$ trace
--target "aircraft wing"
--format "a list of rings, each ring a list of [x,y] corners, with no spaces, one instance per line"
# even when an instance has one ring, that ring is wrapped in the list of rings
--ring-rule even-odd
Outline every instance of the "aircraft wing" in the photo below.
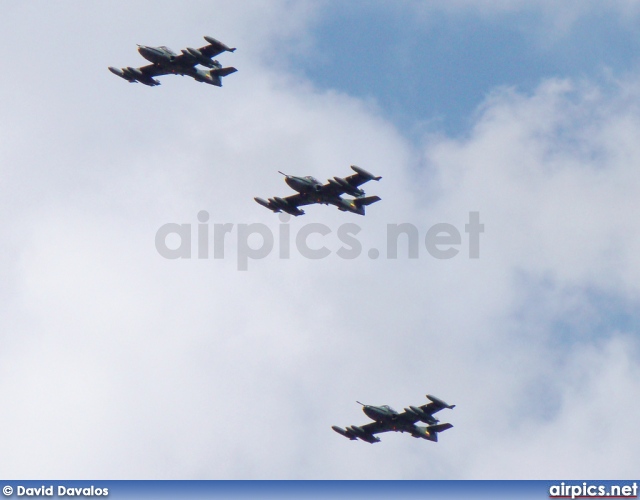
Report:
[[[316,203],[316,201],[310,197],[299,193],[294,195],[283,198],[288,204],[296,207],[308,205]]]
[[[385,432],[388,432],[392,430],[388,424],[376,422],[372,422],[361,427],[365,432],[372,435]]]
[[[233,52],[237,49],[229,47],[223,43],[211,37],[205,36],[205,40],[210,43],[208,45],[195,49],[191,48],[183,49],[181,54],[175,57],[174,62],[181,66],[194,66],[201,64],[207,67],[211,68],[215,67],[211,60],[214,57],[225,51]]]
[[[421,416],[420,416],[409,409],[404,409],[406,410],[398,414],[398,418],[407,423],[414,424],[417,422],[422,421]],[[426,414],[425,419],[427,419],[432,416],[430,414]],[[432,420],[437,422],[437,419]]]
[[[163,67],[154,64],[150,64],[145,66],[137,68],[140,71],[146,76],[150,77],[161,76],[166,75],[171,73],[171,71]]]
[[[411,406],[404,409],[404,412],[398,414],[398,417],[409,423],[415,423],[419,421],[432,425],[437,424],[439,420],[432,416],[443,409],[453,409],[456,405],[449,405],[440,399],[436,398],[435,396],[427,395],[430,402],[419,407]]]
[[[432,402],[428,403],[419,407],[423,412],[429,415],[432,415],[437,412],[438,412],[445,408]]]
[[[154,79],[153,77],[167,74],[171,72],[153,64],[137,68],[130,67],[120,68],[110,67],[108,68],[111,72],[124,79],[132,83],[137,82],[143,83],[144,85],[151,86],[161,85],[159,81]]]
[[[303,215],[304,211],[299,209],[299,207],[315,203],[318,202],[312,198],[312,197],[298,193],[284,198],[275,197],[273,198],[269,198],[268,201],[261,198],[254,198],[256,202],[276,213],[281,212],[285,212],[295,216]]]
[[[359,172],[346,177],[345,179],[351,186],[357,187],[371,180],[379,180],[380,178],[367,173],[366,171],[362,171],[363,173]]]
[[[360,439],[373,444],[381,440],[374,435],[376,434],[392,430],[391,426],[387,424],[377,422],[373,422],[362,426],[349,426],[344,429],[336,426],[332,426],[332,429],[336,432],[352,440]]]
[[[211,37],[205,37],[205,41],[210,42],[205,46],[198,49],[203,54],[210,58],[214,57],[225,51],[233,52],[237,49],[229,47],[223,43]]]
[[[367,171],[356,166],[352,165],[351,167],[356,173],[344,178],[336,177],[328,180],[328,183],[322,186],[322,191],[326,194],[339,196],[344,193],[357,197],[365,196],[364,190],[359,189],[359,186],[371,180],[380,180],[381,176],[375,176]]]

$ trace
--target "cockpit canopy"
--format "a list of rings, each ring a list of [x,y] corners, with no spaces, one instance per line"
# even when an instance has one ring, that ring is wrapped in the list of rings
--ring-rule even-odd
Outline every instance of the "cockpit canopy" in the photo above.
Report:
[[[396,410],[395,410],[388,405],[383,405],[380,407],[388,411],[395,413],[397,413]]]
[[[171,50],[171,49],[166,46],[160,46],[159,48],[161,49],[170,55],[174,55],[173,56],[177,55],[176,53]]]
[[[311,176],[306,176],[305,179],[315,184],[322,184],[318,180]]]

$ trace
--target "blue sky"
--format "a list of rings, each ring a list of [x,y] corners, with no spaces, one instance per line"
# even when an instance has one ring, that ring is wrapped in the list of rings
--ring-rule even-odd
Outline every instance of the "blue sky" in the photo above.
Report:
[[[585,78],[602,80],[608,70],[619,76],[637,68],[640,41],[632,27],[622,21],[619,12],[601,7],[584,11],[565,32],[545,38],[545,27],[551,22],[542,10],[532,6],[523,11],[481,14],[482,8],[468,12],[438,8],[437,4],[421,16],[416,14],[420,9],[412,2],[328,2],[320,11],[319,19],[312,27],[312,51],[292,60],[292,70],[302,72],[321,88],[332,88],[365,98],[374,97],[386,116],[392,118],[405,132],[443,132],[455,135],[468,131],[474,111],[491,91],[500,86],[513,86],[524,92],[531,92],[542,79],[553,77]]]

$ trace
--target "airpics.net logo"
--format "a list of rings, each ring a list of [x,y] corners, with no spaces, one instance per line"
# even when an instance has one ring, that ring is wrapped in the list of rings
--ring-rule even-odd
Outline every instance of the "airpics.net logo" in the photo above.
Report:
[[[301,257],[313,260],[324,259],[333,254],[342,259],[351,260],[361,257],[363,253],[363,245],[357,236],[362,230],[361,226],[352,222],[341,224],[334,232],[328,225],[316,222],[304,224],[293,234],[290,215],[281,212],[276,236],[270,226],[262,223],[239,224],[227,223],[210,223],[210,213],[202,209],[197,215],[198,224],[186,223],[165,223],[155,233],[155,247],[160,256],[167,259],[194,259],[193,247],[198,248],[194,256],[198,259],[224,259],[228,257],[227,244],[228,239],[235,239],[237,270],[248,271],[249,261],[264,259],[276,250],[279,259],[291,259],[292,247]],[[438,223],[429,227],[422,234],[418,227],[411,223],[386,224],[386,254],[382,255],[378,248],[369,248],[366,254],[368,258],[374,260],[380,257],[393,260],[400,258],[419,259],[422,246],[430,257],[441,260],[454,258],[463,253],[471,259],[478,259],[480,255],[480,236],[484,231],[484,224],[480,223],[480,212],[469,212],[469,217],[463,232],[450,223]],[[331,247],[335,248],[336,237],[340,245],[334,252]],[[407,248],[403,253],[399,252],[400,245]],[[469,251],[462,253],[465,245]]]
[[[581,499],[594,498],[637,498],[638,494],[638,487],[636,482],[629,484],[590,484],[586,482],[579,484],[570,484],[562,482],[559,484],[552,485],[549,489],[549,498]]]

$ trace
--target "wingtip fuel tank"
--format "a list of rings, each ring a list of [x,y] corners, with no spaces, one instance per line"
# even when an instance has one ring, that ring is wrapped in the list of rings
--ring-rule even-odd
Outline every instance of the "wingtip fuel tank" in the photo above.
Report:
[[[369,172],[355,165],[351,165],[351,169],[355,171],[357,173],[371,180],[375,180],[378,181],[383,177],[379,176],[375,176]]]
[[[432,402],[438,406],[444,408],[451,409],[455,408],[456,405],[450,405],[443,401],[443,400],[431,395],[427,394],[426,397]]]
[[[132,83],[136,81],[135,78],[133,78],[129,76],[122,70],[118,68],[109,66],[111,67],[108,67],[109,71],[118,76]]]
[[[231,52],[235,52],[236,48],[231,48],[227,46],[227,45],[212,37],[208,36],[204,36],[204,39],[211,45],[219,47],[225,51]]]

